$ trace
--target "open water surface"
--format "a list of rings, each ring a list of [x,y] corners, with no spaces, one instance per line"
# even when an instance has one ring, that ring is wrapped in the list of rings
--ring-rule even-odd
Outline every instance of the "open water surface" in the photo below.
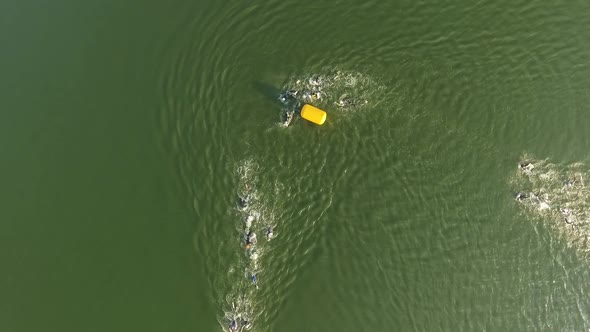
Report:
[[[590,178],[590,121],[588,117],[590,64],[590,3],[582,1],[413,2],[409,1],[180,1],[140,4],[121,1],[82,2],[59,0],[48,3],[11,1],[0,5],[3,76],[0,80],[2,176],[0,232],[2,275],[0,283],[0,327],[7,331],[227,331],[230,320],[248,321],[252,331],[590,331],[590,263],[587,225]],[[289,127],[282,127],[279,94],[289,88],[315,88],[319,78],[323,97],[313,103],[329,113],[326,123],[319,127],[296,117]],[[247,251],[244,233],[249,215],[258,241]],[[517,167],[524,160],[536,166],[528,173]],[[337,104],[343,97],[359,101],[345,108]],[[567,207],[576,220],[568,223],[561,209]],[[274,231],[270,242],[264,235],[269,225]],[[526,200],[514,200],[519,191],[528,195]],[[249,198],[245,207],[239,205],[239,196]]]

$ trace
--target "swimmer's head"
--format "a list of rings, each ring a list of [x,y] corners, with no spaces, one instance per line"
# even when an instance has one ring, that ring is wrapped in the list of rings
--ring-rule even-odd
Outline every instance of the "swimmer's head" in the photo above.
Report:
[[[243,209],[247,207],[248,205],[248,203],[249,197],[245,196],[247,197],[239,197],[238,202],[238,206]]]
[[[246,244],[245,247],[246,251],[247,250],[250,248],[250,244]]]
[[[527,161],[522,161],[519,163],[519,167],[522,169],[526,169],[524,170],[531,169],[534,167],[531,162]]]

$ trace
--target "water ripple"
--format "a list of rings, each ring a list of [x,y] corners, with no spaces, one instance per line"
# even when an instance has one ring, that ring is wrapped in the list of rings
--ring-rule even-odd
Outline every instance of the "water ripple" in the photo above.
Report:
[[[518,321],[522,330],[539,330],[576,325],[566,318],[549,318],[550,311],[560,305],[554,294],[531,295],[530,287],[547,287],[573,294],[567,306],[588,322],[580,309],[588,305],[571,287],[572,281],[560,261],[554,268],[567,277],[545,285],[525,262],[551,249],[550,256],[562,254],[559,244],[538,229],[539,237],[547,246],[531,242],[513,256],[499,261],[492,233],[483,223],[500,223],[508,212],[488,201],[503,202],[490,179],[482,179],[481,174],[498,175],[497,163],[506,147],[545,139],[548,122],[573,121],[580,116],[563,120],[557,111],[542,120],[536,114],[541,108],[573,109],[572,114],[582,114],[585,106],[558,102],[566,94],[584,94],[580,84],[587,61],[584,40],[576,31],[589,23],[585,14],[573,12],[566,2],[556,2],[550,12],[541,1],[448,3],[438,7],[427,1],[399,4],[368,0],[352,7],[349,1],[319,2],[304,6],[297,2],[272,0],[266,3],[235,1],[198,5],[186,2],[161,53],[164,64],[159,84],[163,95],[160,120],[163,135],[195,214],[194,250],[207,261],[205,268],[220,312],[219,323],[226,329],[225,316],[241,293],[249,297],[256,330],[274,330],[279,312],[293,291],[301,272],[317,252],[325,254],[338,282],[327,283],[326,293],[336,301],[327,318],[335,323],[324,330],[364,322],[367,329],[383,330],[383,326],[410,326],[417,330],[457,330],[456,318],[463,318],[463,330],[511,329],[496,318],[498,311],[509,321]],[[265,220],[276,224],[277,239],[270,242],[260,258],[260,287],[255,293],[243,274],[248,265],[242,249],[241,216],[235,209],[235,197],[241,185],[236,170],[248,159],[257,165],[255,180]],[[354,89],[342,83],[319,104],[331,114],[321,130],[300,120],[287,129],[275,125],[281,107],[274,99],[277,91],[316,74],[334,78],[340,72],[360,82]],[[489,307],[477,308],[461,298],[460,288],[448,279],[438,279],[441,270],[451,274],[467,291],[488,296]],[[333,105],[347,89],[367,98],[369,106],[348,112]],[[507,224],[503,239],[508,246],[521,240],[513,235],[521,225]],[[508,282],[523,286],[521,294],[506,294],[496,290]],[[569,133],[553,139],[562,146],[576,136]],[[345,305],[351,300],[360,308],[378,308],[373,310],[352,310]],[[447,318],[436,320],[426,312],[445,312]],[[516,106],[507,101],[515,98],[527,100],[526,105]],[[258,92],[243,83],[264,82]],[[468,277],[473,273],[487,277],[477,283]],[[515,266],[528,266],[509,275],[498,271],[513,270]],[[514,30],[515,21],[530,22]],[[369,270],[375,278],[358,278]],[[491,264],[468,264],[489,259]],[[405,315],[388,316],[387,310]]]

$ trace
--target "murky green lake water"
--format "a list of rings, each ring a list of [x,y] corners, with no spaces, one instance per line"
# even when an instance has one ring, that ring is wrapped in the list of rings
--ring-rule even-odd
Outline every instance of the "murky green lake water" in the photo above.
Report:
[[[579,216],[586,215],[585,188],[578,179],[579,196],[565,203],[554,196],[548,214],[530,212],[513,198],[519,189],[559,195],[573,164],[579,177],[588,174],[590,121],[588,117],[590,64],[590,4],[586,2],[506,1],[494,2],[262,1],[82,2],[59,0],[50,3],[10,1],[0,5],[2,53],[0,144],[2,180],[0,226],[2,276],[0,283],[0,328],[5,331],[223,331],[235,319],[240,330],[248,320],[252,331],[579,331],[590,329],[588,233],[581,219],[574,233],[558,216],[560,206],[571,206]],[[313,102],[329,114],[323,127],[296,118],[288,128],[278,125],[283,107],[277,98],[284,89],[310,84],[321,79],[322,98]],[[539,162],[532,184],[519,183],[517,162],[529,157]],[[255,218],[249,228],[259,236],[253,251],[245,250],[243,239],[247,216]],[[360,101],[349,108],[337,105],[344,97]],[[239,209],[238,196],[250,195],[246,209]],[[271,242],[264,237],[267,227],[274,228]]]

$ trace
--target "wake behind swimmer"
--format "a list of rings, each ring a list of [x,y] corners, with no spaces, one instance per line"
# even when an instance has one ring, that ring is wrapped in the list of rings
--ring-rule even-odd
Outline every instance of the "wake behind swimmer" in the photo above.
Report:
[[[221,322],[223,330],[233,332],[246,331],[251,329],[260,314],[266,310],[256,307],[256,295],[260,287],[264,287],[264,269],[259,266],[261,257],[268,252],[267,244],[274,235],[273,231],[274,225],[272,218],[265,215],[263,201],[259,194],[256,184],[257,173],[251,172],[259,167],[253,162],[247,161],[238,167],[238,173],[240,177],[236,199],[235,207],[238,217],[238,227],[240,236],[238,240],[239,246],[247,260],[238,264],[241,271],[237,274],[241,277],[233,281],[234,290],[227,294],[226,301],[231,304],[231,309],[225,312]],[[265,234],[259,238],[256,234]]]

